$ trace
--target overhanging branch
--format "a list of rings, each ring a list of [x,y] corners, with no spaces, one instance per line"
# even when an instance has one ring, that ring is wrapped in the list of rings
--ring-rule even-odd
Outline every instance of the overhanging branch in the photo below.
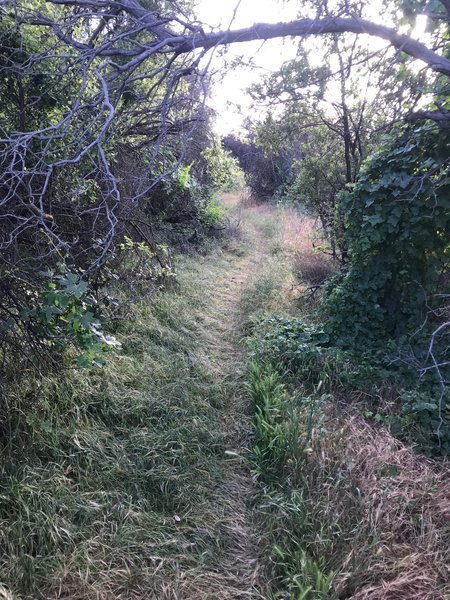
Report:
[[[206,34],[201,32],[185,37],[175,50],[179,54],[189,52],[198,48],[207,49],[222,45],[290,36],[298,37],[309,35],[320,35],[332,33],[346,33],[365,34],[387,40],[397,49],[409,55],[426,63],[432,70],[450,76],[450,60],[431,50],[422,43],[407,36],[400,34],[394,29],[377,24],[370,21],[353,17],[349,18],[326,17],[319,19],[301,19],[290,22],[273,24],[257,23],[248,28],[210,33]]]

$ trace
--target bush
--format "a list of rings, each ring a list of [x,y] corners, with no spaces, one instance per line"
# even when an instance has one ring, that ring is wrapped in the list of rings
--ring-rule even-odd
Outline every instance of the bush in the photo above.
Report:
[[[273,365],[281,365],[286,368],[308,386],[315,387],[320,384],[329,386],[338,384],[339,376],[344,370],[349,370],[346,353],[330,346],[329,335],[320,327],[312,325],[306,325],[303,321],[279,316],[271,316],[261,318],[257,324],[258,332],[253,343],[253,350],[256,357]]]
[[[449,252],[450,218],[448,167],[449,132],[435,124],[402,127],[368,160],[352,190],[341,195],[340,207],[345,223],[345,241],[349,251],[350,262],[341,278],[329,287],[327,297],[330,329],[337,344],[349,348],[383,345],[390,339],[398,344],[423,324],[430,306],[436,307],[435,291],[441,274],[447,265]]]
[[[423,453],[447,455],[450,451],[450,415],[447,408],[449,399],[447,391],[443,392],[441,387],[431,378],[424,380],[418,386],[415,372],[407,365],[401,365],[391,359],[396,349],[394,345],[388,346],[382,351],[351,352],[333,345],[332,338],[324,327],[313,325],[307,325],[301,320],[275,316],[259,318],[256,325],[257,330],[252,343],[253,356],[258,360],[283,368],[309,393],[319,388],[337,394],[348,402],[352,397],[363,398],[367,408],[365,414],[387,424],[396,436],[414,443]],[[394,400],[390,404],[383,399],[388,396]]]
[[[202,156],[206,162],[208,175],[216,189],[223,191],[234,191],[242,189],[245,185],[244,173],[239,166],[238,161],[233,157],[231,153],[223,148],[219,139],[215,138],[213,145],[202,152]]]
[[[284,182],[285,178],[284,172],[287,160],[283,157],[265,156],[263,149],[253,142],[249,141],[242,141],[232,136],[227,136],[223,141],[224,147],[231,152],[234,157],[238,160],[241,168],[244,172],[246,185],[250,188],[253,196],[256,200],[267,200],[273,197],[277,191]]]
[[[227,217],[228,213],[227,209],[222,205],[218,204],[215,198],[211,198],[200,208],[200,219],[203,224],[207,227],[212,228],[218,225],[224,221]]]
[[[450,399],[448,389],[444,392],[438,388],[432,389],[424,389],[416,388],[402,390],[399,395],[401,406],[401,416],[393,426],[398,428],[400,433],[407,433],[414,439],[421,451],[427,454],[440,454],[446,456],[450,454],[450,412],[448,408]]]

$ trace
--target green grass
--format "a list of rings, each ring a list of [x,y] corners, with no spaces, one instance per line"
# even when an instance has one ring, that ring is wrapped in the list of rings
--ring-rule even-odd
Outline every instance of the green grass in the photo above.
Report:
[[[249,315],[254,315],[262,311],[267,310],[267,307],[279,297],[281,284],[283,279],[283,275],[275,269],[269,267],[264,273],[258,276],[243,292],[241,296],[241,305],[243,313]]]
[[[240,308],[241,312],[244,317],[253,319],[258,316],[265,314],[269,314],[276,310],[282,312],[290,310],[290,302],[286,297],[286,284],[289,280],[290,276],[290,266],[288,261],[283,257],[276,257],[264,255],[260,260],[255,270],[256,271],[249,279],[240,296]]]
[[[272,215],[268,215],[270,216],[261,219],[260,228],[264,237],[268,240],[274,238],[279,231],[279,225]]]
[[[61,376],[37,380],[25,376],[21,386],[9,400],[1,458],[0,519],[0,590],[14,598],[30,599],[63,597],[77,599],[209,597],[238,598],[232,582],[234,500],[225,487],[233,460],[226,451],[237,448],[248,430],[246,415],[236,415],[232,426],[224,419],[240,382],[225,360],[215,361],[210,344],[211,311],[209,306],[218,278],[232,266],[233,256],[217,251],[204,258],[180,259],[180,289],[163,292],[135,307],[135,319],[122,325],[117,335],[123,341],[123,352],[110,356],[104,369],[74,370]]]
[[[304,600],[322,600],[328,597],[334,575],[329,569],[325,558],[316,551],[312,542],[315,536],[321,534],[311,504],[308,458],[316,429],[320,424],[320,398],[302,398],[291,395],[281,381],[281,377],[273,368],[253,362],[250,366],[248,388],[255,414],[254,421],[255,436],[253,453],[255,473],[260,483],[259,491],[255,497],[255,518],[265,550],[267,568],[271,574],[270,580],[269,597],[286,597]]]

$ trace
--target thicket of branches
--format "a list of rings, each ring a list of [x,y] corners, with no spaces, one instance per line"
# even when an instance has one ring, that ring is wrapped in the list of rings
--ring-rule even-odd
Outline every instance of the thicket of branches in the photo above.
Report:
[[[3,2],[0,8],[0,201],[0,343],[3,372],[17,371],[17,360],[44,362],[61,360],[60,350],[69,343],[82,348],[81,362],[89,364],[113,338],[103,335],[99,320],[102,312],[110,317],[120,311],[118,293],[136,295],[139,282],[173,279],[174,270],[166,240],[185,242],[201,224],[202,213],[216,187],[213,165],[201,153],[213,144],[209,114],[205,106],[207,87],[206,73],[192,57],[177,56],[167,45],[168,23],[180,35],[190,31],[187,4],[168,3],[169,16],[162,18],[155,11],[158,3],[118,2],[10,2]],[[171,234],[156,232],[165,226]]]

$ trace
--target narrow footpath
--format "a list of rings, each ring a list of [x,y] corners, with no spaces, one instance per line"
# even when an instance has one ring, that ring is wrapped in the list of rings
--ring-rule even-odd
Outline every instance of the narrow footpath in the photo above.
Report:
[[[231,213],[231,219],[237,226],[224,248],[220,271],[213,274],[218,278],[212,283],[208,281],[205,291],[207,295],[205,309],[200,319],[199,333],[203,348],[202,353],[212,376],[223,384],[225,389],[232,390],[220,413],[228,446],[225,452],[225,475],[217,490],[218,506],[218,545],[222,547],[222,561],[218,572],[206,570],[196,575],[193,589],[186,588],[180,597],[196,599],[220,599],[263,598],[264,578],[260,565],[258,543],[252,530],[251,515],[251,497],[255,490],[250,468],[249,451],[252,421],[244,384],[246,357],[242,328],[243,313],[241,300],[243,294],[264,264],[268,252],[261,229],[258,225],[258,208],[253,206],[239,207],[240,195],[228,194],[222,199]],[[180,277],[184,277],[181,266]]]
[[[214,485],[214,497],[209,508],[212,512],[209,518],[216,535],[215,543],[220,552],[211,562],[184,572],[172,597],[192,600],[213,599],[222,600],[248,598],[266,598],[267,581],[260,559],[261,552],[252,522],[252,497],[255,492],[255,482],[252,476],[250,450],[253,417],[245,389],[247,358],[243,329],[247,320],[260,309],[276,309],[281,295],[286,298],[289,294],[283,288],[286,276],[281,256],[289,243],[283,234],[287,220],[269,206],[243,202],[239,194],[227,194],[221,199],[231,213],[231,225],[220,252],[180,264],[178,269],[182,294],[191,283],[203,298],[202,308],[193,317],[196,322],[199,344],[195,360],[203,363],[215,385],[220,387],[222,395],[218,412],[225,445],[223,455],[216,460],[221,463]],[[298,216],[290,215],[290,229]]]

